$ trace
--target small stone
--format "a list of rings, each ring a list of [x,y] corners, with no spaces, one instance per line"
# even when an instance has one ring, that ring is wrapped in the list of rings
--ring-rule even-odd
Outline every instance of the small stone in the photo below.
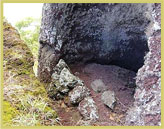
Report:
[[[84,86],[77,86],[70,92],[69,93],[70,102],[73,104],[77,104],[86,97],[90,95],[90,92],[88,88]]]
[[[96,92],[98,92],[98,93],[103,91],[107,89],[107,88],[101,79],[97,79],[95,80],[91,83],[91,85],[92,89]]]
[[[69,69],[68,65],[67,65],[63,59],[60,59],[58,63],[53,70],[54,70],[54,72],[51,76],[52,81],[54,81],[59,80],[61,71],[65,68]]]
[[[115,93],[112,91],[109,90],[102,93],[104,94],[101,95],[101,99],[105,105],[106,105],[111,109],[113,110],[114,107],[116,102]]]
[[[97,121],[99,118],[97,107],[95,104],[94,100],[90,97],[85,97],[79,104],[78,109],[81,115],[83,116],[84,120],[88,120]]]

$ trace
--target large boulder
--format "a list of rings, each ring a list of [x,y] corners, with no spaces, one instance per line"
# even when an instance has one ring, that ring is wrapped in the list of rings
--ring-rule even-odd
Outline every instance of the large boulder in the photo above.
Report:
[[[60,58],[64,59],[68,64],[78,62],[95,62],[103,64],[114,64],[136,71],[143,65],[145,53],[148,51],[147,40],[145,33],[146,28],[150,21],[150,8],[151,4],[90,4],[67,4],[59,3],[61,4],[53,3],[46,3],[43,5],[42,20],[39,42],[40,42],[39,59],[39,67],[38,74],[41,80],[45,81],[49,81],[54,67],[57,63]]]

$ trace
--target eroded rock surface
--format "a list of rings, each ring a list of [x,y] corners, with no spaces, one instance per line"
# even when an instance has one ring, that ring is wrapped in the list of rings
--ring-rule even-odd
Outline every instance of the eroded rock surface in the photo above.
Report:
[[[148,37],[148,41],[149,51],[145,58],[145,61],[143,67],[138,71],[136,79],[137,88],[134,96],[135,100],[134,107],[129,110],[127,118],[127,124],[130,125],[146,125],[150,126],[157,125],[161,125],[161,5],[159,4],[153,4],[152,17],[154,21],[153,27],[152,25],[151,27],[150,25],[151,33]]]
[[[39,63],[39,67],[38,74],[41,80],[45,81],[49,81],[54,67],[57,63],[60,58],[64,59],[68,64],[79,62],[94,62],[103,64],[107,64],[111,63],[117,65],[136,71],[143,65],[145,53],[148,51],[147,40],[145,33],[146,28],[150,21],[150,8],[151,4],[79,4],[67,4],[45,3],[43,7],[41,28],[39,41],[40,41]]]

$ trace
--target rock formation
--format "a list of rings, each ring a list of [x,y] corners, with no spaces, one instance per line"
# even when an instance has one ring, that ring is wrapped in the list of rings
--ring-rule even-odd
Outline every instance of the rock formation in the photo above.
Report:
[[[81,80],[77,77],[72,74],[69,68],[65,62],[63,61],[65,60],[60,59],[59,63],[58,63],[54,69],[54,72],[51,77],[51,82],[48,87],[46,87],[47,90],[50,97],[52,98],[59,99],[63,98],[63,96],[68,94],[68,92],[72,90],[74,88],[78,86],[84,86],[83,81]],[[83,91],[82,89],[82,91],[80,90],[82,93]]]
[[[41,80],[46,81],[50,81],[49,79],[53,71],[54,66],[57,64],[60,58],[64,59],[68,64],[78,62],[94,62],[102,64],[114,64],[136,71],[143,65],[145,53],[148,51],[147,40],[145,33],[146,28],[148,25],[151,19],[149,15],[150,9],[151,4],[52,4],[46,3],[43,7],[41,28],[39,42],[40,42],[39,59],[39,67],[38,74]]]
[[[76,76],[71,73],[70,69],[63,59],[60,59],[58,63],[54,69],[54,73],[52,75],[51,79],[51,83],[46,88],[50,97],[55,100],[64,99],[64,97],[68,96],[69,98],[69,102],[74,105],[79,105],[78,107],[79,111],[85,120],[95,121],[98,119],[98,115],[97,108],[94,101],[90,95],[90,90],[85,86],[83,81],[81,80]]]
[[[78,86],[76,87],[72,90],[73,91],[69,93],[70,101],[72,104],[76,104],[80,103],[80,101],[84,99],[86,97],[90,95],[90,92],[88,88],[85,87],[87,86]]]
[[[152,17],[154,22],[152,27],[151,25],[150,27],[151,33],[148,37],[148,41],[149,51],[145,57],[145,61],[143,67],[139,69],[138,74],[137,72],[136,82],[137,86],[136,91],[134,96],[135,100],[134,107],[129,110],[127,118],[127,124],[130,125],[157,125],[161,125],[161,5],[159,4],[153,4]]]
[[[42,81],[49,82],[52,84],[53,80],[59,80],[60,85],[63,81],[62,88],[59,88],[60,93],[65,94],[73,88],[72,93],[81,92],[79,95],[72,97],[71,92],[69,93],[72,103],[79,103],[79,110],[86,120],[91,119],[96,120],[98,118],[96,106],[90,97],[83,96],[83,87],[76,88],[72,87],[72,81],[75,84],[77,81],[75,76],[71,74],[67,65],[63,64],[62,69],[56,72],[55,67],[60,59],[64,59],[68,65],[78,63],[91,63],[91,62],[108,65],[111,64],[117,65],[136,72],[138,71],[136,78],[136,89],[134,97],[135,101],[133,107],[129,109],[126,119],[126,125],[160,125],[161,107],[160,109],[161,101],[161,49],[160,51],[161,43],[161,34],[160,30],[161,22],[160,4],[44,4],[43,8],[41,28],[39,42],[40,42],[39,57],[38,76]],[[134,88],[135,84],[130,81],[127,85],[131,88]],[[58,73],[55,77],[53,73]],[[71,82],[70,83],[68,78],[70,78]],[[89,109],[96,109],[93,111]],[[63,92],[63,87],[65,88]]]
[[[47,97],[47,93],[44,87],[45,84],[40,82],[39,81],[35,76],[33,70],[33,66],[34,62],[32,53],[31,52],[27,45],[21,38],[17,30],[10,24],[5,20],[3,22],[3,76],[4,80],[3,87],[3,99],[2,106],[3,110],[2,115],[2,125],[11,127],[12,126],[30,126],[45,125],[49,126],[54,125],[58,125],[58,123],[54,120],[58,117],[56,111],[52,108],[48,105],[50,105],[50,99],[51,98]]]

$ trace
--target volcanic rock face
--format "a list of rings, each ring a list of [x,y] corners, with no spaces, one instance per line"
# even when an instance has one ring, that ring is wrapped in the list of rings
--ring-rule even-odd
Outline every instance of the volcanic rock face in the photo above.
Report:
[[[39,67],[38,74],[41,80],[45,81],[49,81],[54,67],[57,63],[60,58],[64,59],[68,64],[78,62],[94,62],[102,64],[114,64],[136,71],[143,65],[144,55],[148,51],[147,40],[145,33],[146,28],[150,21],[149,13],[151,4],[48,4],[48,3],[43,6],[42,22],[40,36],[39,40],[40,42]]]
[[[145,62],[142,68],[138,71],[136,79],[137,88],[134,96],[135,100],[134,107],[129,110],[127,118],[127,124],[130,125],[146,125],[150,126],[155,125],[161,125],[161,5],[159,4],[154,4],[153,6],[152,17],[154,21],[153,27],[150,27],[152,32],[150,36],[148,36],[148,45],[150,50],[146,56],[145,58]]]

